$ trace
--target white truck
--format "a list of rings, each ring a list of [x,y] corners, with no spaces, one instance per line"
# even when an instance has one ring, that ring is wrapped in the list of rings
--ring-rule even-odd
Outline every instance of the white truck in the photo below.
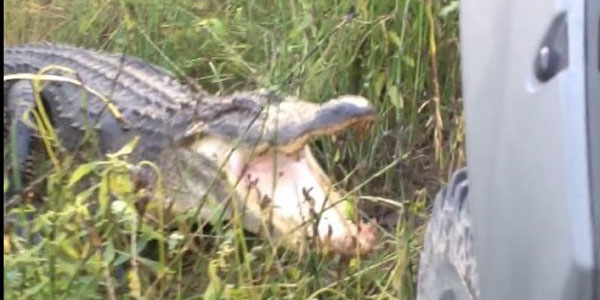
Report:
[[[417,299],[502,299],[544,300],[561,299],[600,299],[600,0],[460,0],[460,31],[463,87],[466,121],[467,169],[458,171],[436,198],[420,262]]]

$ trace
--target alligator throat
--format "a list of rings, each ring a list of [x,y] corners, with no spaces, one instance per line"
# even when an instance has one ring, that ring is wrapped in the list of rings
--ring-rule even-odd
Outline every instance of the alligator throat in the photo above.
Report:
[[[263,206],[272,205],[280,218],[292,220],[299,215],[308,220],[310,212],[321,213],[317,231],[330,234],[333,239],[342,238],[344,232],[350,230],[344,211],[340,211],[340,206],[327,207],[341,200],[339,194],[333,190],[331,185],[312,155],[308,146],[297,153],[291,154],[286,154],[270,151],[249,161],[246,169],[239,163],[240,157],[231,166],[233,176],[238,178],[250,192],[257,193],[256,197]],[[309,231],[309,236],[313,233]]]

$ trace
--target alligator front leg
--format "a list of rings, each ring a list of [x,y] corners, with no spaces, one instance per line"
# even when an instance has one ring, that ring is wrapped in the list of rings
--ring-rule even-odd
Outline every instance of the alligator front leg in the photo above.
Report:
[[[5,174],[10,180],[9,190],[4,195],[4,202],[5,218],[4,217],[5,235],[9,227],[16,226],[14,229],[17,235],[23,237],[29,237],[34,244],[41,242],[41,237],[39,233],[30,236],[26,228],[19,224],[17,215],[6,215],[7,209],[14,205],[18,204],[25,199],[30,201],[30,196],[23,194],[28,194],[25,188],[33,178],[29,164],[32,157],[32,147],[34,139],[35,129],[25,123],[34,124],[29,113],[35,107],[34,92],[31,82],[22,80],[12,84],[7,92],[5,89],[5,108],[7,109],[9,123],[4,125],[8,127],[8,140],[9,158],[5,163]],[[33,215],[28,213],[24,216],[29,222],[33,217]]]
[[[9,140],[9,168],[10,188],[7,195],[9,199],[23,188],[29,179],[27,173],[26,163],[31,154],[34,129],[25,123],[34,124],[29,113],[35,106],[34,92],[30,81],[21,80],[12,85],[5,96],[5,105],[8,110],[9,120]]]

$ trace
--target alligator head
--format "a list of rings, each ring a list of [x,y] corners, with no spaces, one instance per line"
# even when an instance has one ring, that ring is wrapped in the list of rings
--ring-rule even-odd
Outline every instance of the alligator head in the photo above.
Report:
[[[313,156],[307,142],[315,136],[329,135],[351,127],[365,128],[372,123],[374,110],[364,98],[357,96],[343,96],[319,105],[269,92],[244,92],[210,101],[210,105],[199,105],[196,114],[199,120],[195,126],[190,128],[182,140],[189,147],[181,147],[185,152],[180,151],[176,162],[171,159],[163,165],[168,169],[185,170],[179,173],[171,172],[168,177],[173,185],[182,187],[172,194],[174,211],[189,212],[198,206],[198,194],[207,195],[201,199],[208,200],[199,211],[203,219],[214,219],[218,214],[232,220],[238,216],[246,230],[265,233],[293,248],[308,246],[307,241],[317,239],[322,246],[342,255],[363,254],[371,252],[377,239],[377,230],[374,223],[354,223],[347,212],[347,203],[342,192],[335,189],[331,181]]]

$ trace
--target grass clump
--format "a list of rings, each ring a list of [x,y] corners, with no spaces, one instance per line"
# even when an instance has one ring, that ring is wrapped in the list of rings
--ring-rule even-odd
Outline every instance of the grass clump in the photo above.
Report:
[[[120,154],[109,158],[90,155],[84,164],[74,165],[68,154],[57,154],[59,168],[46,172],[42,206],[24,202],[7,212],[22,226],[26,236],[17,236],[14,230],[5,231],[4,278],[5,296],[10,299],[264,299],[413,299],[417,257],[427,204],[443,178],[464,162],[458,52],[456,1],[381,0],[377,1],[243,1],[75,0],[5,0],[4,42],[10,44],[43,41],[71,44],[104,51],[128,53],[171,70],[179,76],[213,93],[229,93],[237,90],[271,87],[316,103],[343,94],[359,94],[371,100],[378,112],[371,134],[361,141],[348,134],[335,141],[317,140],[312,147],[328,174],[346,190],[355,190],[367,215],[378,218],[382,227],[381,249],[367,260],[326,258],[310,253],[301,256],[282,250],[274,250],[264,241],[251,239],[234,226],[205,231],[194,227],[186,216],[176,217],[167,231],[163,221],[142,219],[141,210],[161,211],[159,191],[149,194],[135,189],[134,168]],[[5,190],[11,179],[5,174]]]

